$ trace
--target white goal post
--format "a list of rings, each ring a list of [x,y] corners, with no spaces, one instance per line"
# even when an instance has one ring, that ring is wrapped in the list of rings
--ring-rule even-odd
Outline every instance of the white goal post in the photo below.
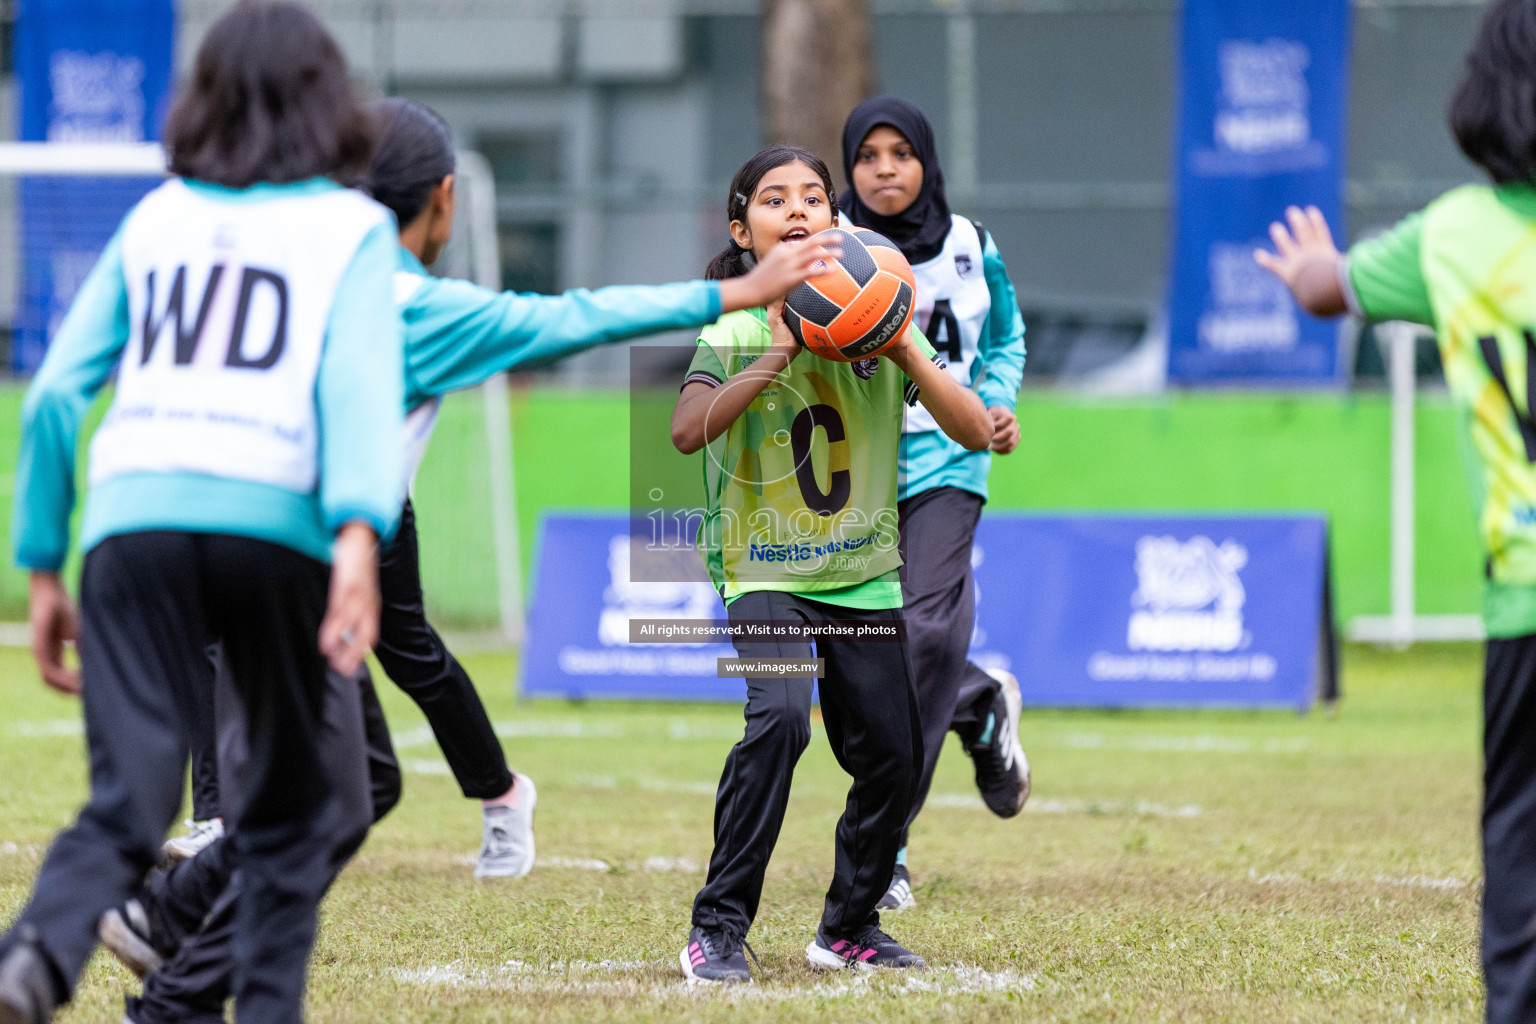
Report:
[[[505,375],[499,375],[482,386],[487,481],[489,485],[489,520],[496,576],[495,613],[501,638],[514,644],[522,641],[524,617],[509,402]],[[0,142],[0,185],[25,177],[151,177],[165,174],[164,151],[159,144]],[[486,160],[478,153],[460,152],[457,157],[458,218],[454,239],[439,270],[500,291],[501,277],[493,176]],[[7,271],[12,285],[20,274],[20,198],[8,187],[0,198],[0,245],[10,249]]]

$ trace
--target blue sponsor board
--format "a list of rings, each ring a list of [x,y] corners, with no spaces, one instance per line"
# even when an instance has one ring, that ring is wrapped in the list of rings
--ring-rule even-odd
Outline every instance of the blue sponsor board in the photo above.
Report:
[[[1034,706],[1307,708],[1317,697],[1331,698],[1337,691],[1327,572],[1327,528],[1322,517],[1155,517],[1085,516],[984,516],[973,551],[978,607],[970,657],[983,667],[1008,669],[1019,677],[1025,702]],[[726,611],[692,550],[685,550],[694,578],[683,582],[635,582],[631,552],[647,540],[624,516],[552,516],[545,519],[523,663],[523,693],[534,696],[741,701],[746,690],[741,679],[717,679],[717,658],[736,656],[728,643],[630,643],[630,620],[720,620]]]
[[[631,536],[631,520],[622,516],[551,516],[544,518],[535,588],[529,611],[523,661],[523,694],[573,698],[668,699],[739,702],[747,692],[742,678],[717,679],[718,659],[737,654],[731,644],[630,643],[630,619],[725,619],[724,603],[708,581],[698,555],[688,552],[696,578],[683,582],[634,582],[631,570],[631,549],[645,542],[643,535]]]
[[[1019,677],[1025,703],[1033,705],[1117,707],[1309,707],[1316,698],[1337,696],[1337,680],[1328,588],[1326,520],[1318,517],[986,517],[979,524],[973,556],[977,593],[977,619],[970,657],[983,667],[1008,669]]]
[[[1188,0],[1183,3],[1176,215],[1169,290],[1169,379],[1182,384],[1262,383],[1315,384],[1340,381],[1336,324],[1301,313],[1282,283],[1253,262],[1254,248],[1270,246],[1266,228],[1289,204],[1318,206],[1336,230],[1341,229],[1344,127],[1349,39],[1349,0],[1293,0],[1259,3],[1236,0]]]
[[[21,140],[66,143],[132,143],[158,140],[170,99],[176,10],[173,0],[50,0],[19,5],[15,26],[14,43]],[[23,280],[13,339],[11,369],[20,373],[34,370],[84,279],[125,214],[160,179],[112,176],[48,176],[23,178],[19,186]]]

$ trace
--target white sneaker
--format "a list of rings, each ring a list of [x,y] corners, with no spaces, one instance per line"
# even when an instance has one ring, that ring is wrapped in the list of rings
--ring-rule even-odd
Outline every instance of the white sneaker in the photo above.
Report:
[[[162,859],[169,863],[190,859],[217,840],[225,836],[222,818],[213,818],[202,821],[187,819],[184,823],[189,830],[186,835],[169,839],[162,845]]]
[[[483,811],[483,839],[474,874],[476,879],[505,878],[522,878],[530,873],[535,863],[535,844],[532,822],[537,802],[537,791],[532,779],[520,772],[516,777],[520,793],[517,807],[497,805],[485,807]]]

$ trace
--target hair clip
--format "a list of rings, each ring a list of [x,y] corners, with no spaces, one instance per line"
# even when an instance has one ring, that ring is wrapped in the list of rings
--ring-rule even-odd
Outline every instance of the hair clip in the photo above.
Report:
[[[734,197],[744,206],[748,205],[748,197],[738,191],[734,193]]]

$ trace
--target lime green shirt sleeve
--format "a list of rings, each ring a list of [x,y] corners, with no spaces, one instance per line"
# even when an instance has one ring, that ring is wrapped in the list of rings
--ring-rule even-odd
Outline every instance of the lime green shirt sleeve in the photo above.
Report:
[[[1424,278],[1420,256],[1423,216],[1422,211],[1409,215],[1384,234],[1358,243],[1349,249],[1343,281],[1351,309],[1372,320],[1405,320],[1428,325],[1433,325],[1433,312]]]
[[[707,336],[698,338],[697,348],[689,366],[687,375],[683,383],[684,388],[691,383],[703,383],[712,387],[717,387],[725,382],[727,375],[722,361]]]

